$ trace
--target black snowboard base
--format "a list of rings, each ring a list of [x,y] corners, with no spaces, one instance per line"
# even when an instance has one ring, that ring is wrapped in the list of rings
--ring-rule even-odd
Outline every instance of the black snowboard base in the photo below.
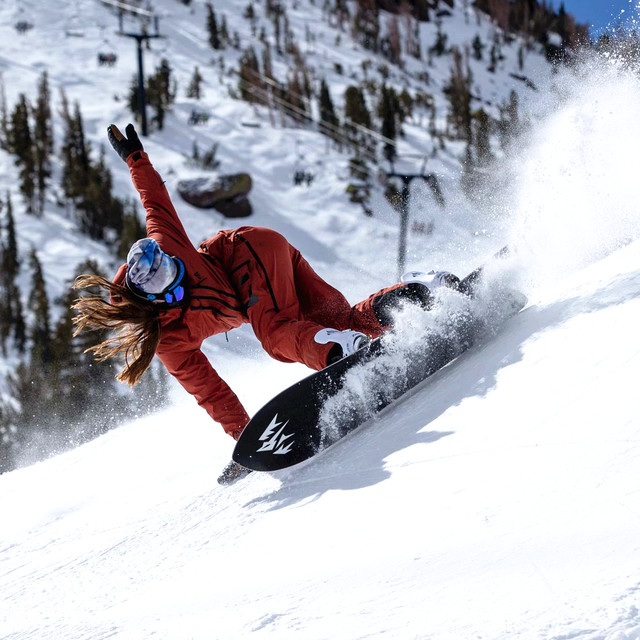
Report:
[[[486,313],[479,315],[473,314],[474,300],[469,300],[469,310],[456,313],[422,336],[418,347],[401,355],[401,367],[393,343],[385,336],[374,340],[361,350],[299,381],[276,396],[259,410],[245,428],[233,451],[233,460],[246,468],[258,471],[274,471],[303,462],[333,444],[421,382],[442,368],[479,341],[495,332],[500,324],[523,308],[527,300],[520,294],[504,289],[493,296],[489,322]],[[482,270],[481,266],[462,280],[459,295],[472,298],[481,280]],[[353,392],[350,381],[351,377],[357,378]],[[506,247],[493,258],[506,254]]]

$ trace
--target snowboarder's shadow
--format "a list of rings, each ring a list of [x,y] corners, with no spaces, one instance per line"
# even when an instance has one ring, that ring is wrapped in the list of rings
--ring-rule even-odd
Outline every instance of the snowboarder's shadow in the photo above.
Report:
[[[390,477],[395,467],[386,462],[393,454],[416,445],[431,445],[446,436],[456,436],[456,431],[427,430],[430,424],[449,409],[472,397],[483,397],[495,387],[499,371],[522,360],[524,344],[535,335],[581,314],[592,313],[640,297],[640,271],[620,276],[591,292],[557,301],[545,306],[527,308],[505,326],[498,336],[478,345],[432,376],[326,451],[306,463],[272,474],[283,482],[274,492],[256,498],[247,505],[267,504],[271,510],[320,499],[324,493],[334,490],[348,491],[374,485]],[[428,464],[431,455],[421,458],[419,452],[411,456],[411,464]],[[460,428],[482,428],[482,424],[465,425]]]

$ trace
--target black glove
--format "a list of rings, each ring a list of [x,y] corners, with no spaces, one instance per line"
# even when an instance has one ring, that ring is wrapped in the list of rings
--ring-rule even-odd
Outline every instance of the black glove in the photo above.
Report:
[[[115,150],[125,162],[132,153],[143,150],[143,146],[134,128],[133,124],[128,124],[125,130],[126,138],[120,131],[116,125],[112,124],[107,128],[108,138],[110,143]]]

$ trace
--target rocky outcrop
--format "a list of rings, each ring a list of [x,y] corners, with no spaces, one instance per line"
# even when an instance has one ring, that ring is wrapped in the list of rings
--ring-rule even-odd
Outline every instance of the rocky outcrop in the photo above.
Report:
[[[196,207],[206,209],[216,209],[227,217],[246,217],[252,213],[252,208],[247,196],[252,186],[252,180],[250,175],[245,173],[226,175],[208,176],[182,180],[178,182],[177,187],[179,193],[186,202]]]

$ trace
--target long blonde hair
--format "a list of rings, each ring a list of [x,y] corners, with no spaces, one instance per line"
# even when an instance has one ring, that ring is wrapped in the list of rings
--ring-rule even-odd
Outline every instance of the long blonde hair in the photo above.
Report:
[[[116,331],[115,335],[85,350],[85,352],[92,352],[97,360],[102,361],[120,355],[124,356],[124,368],[117,374],[116,379],[133,387],[149,367],[160,341],[161,329],[157,308],[153,304],[137,298],[125,286],[114,283],[98,275],[82,274],[76,278],[73,289],[86,289],[92,287],[98,287],[109,292],[111,298],[107,300],[99,295],[80,296],[72,305],[77,314],[73,319],[75,326],[74,337],[85,329],[94,331],[103,330]]]

